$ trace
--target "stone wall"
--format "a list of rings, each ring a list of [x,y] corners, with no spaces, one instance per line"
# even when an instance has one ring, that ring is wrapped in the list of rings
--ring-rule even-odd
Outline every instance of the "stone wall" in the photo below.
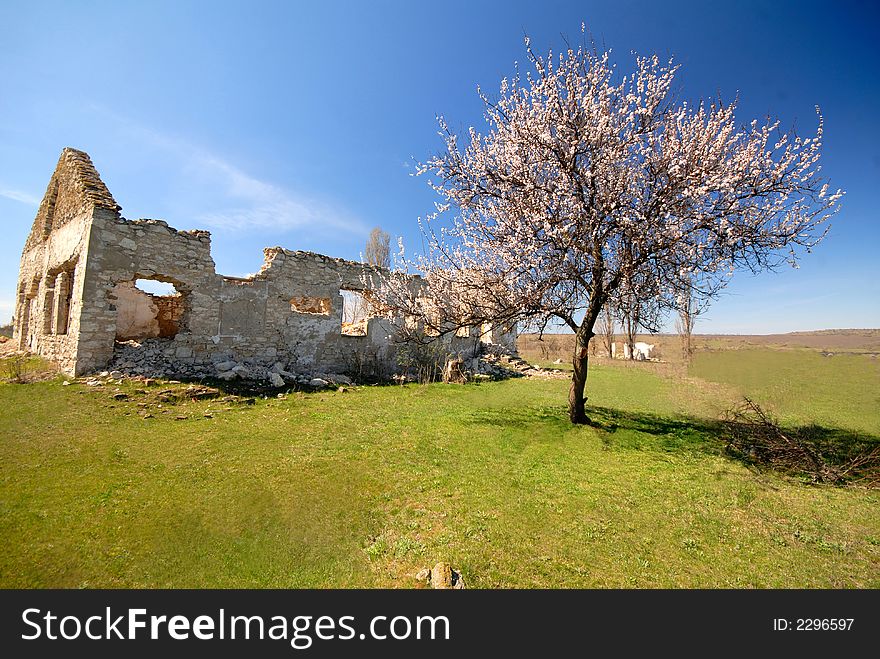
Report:
[[[365,319],[365,335],[343,333],[343,290],[362,291],[366,265],[307,252],[267,247],[261,271],[248,278],[218,276],[210,250],[210,234],[205,231],[178,231],[161,220],[125,220],[85,153],[65,148],[22,254],[15,332],[21,346],[57,361],[65,372],[77,375],[107,367],[122,340],[135,339],[144,343],[125,346],[125,363],[148,371],[152,362],[191,376],[214,376],[227,372],[230,363],[260,375],[273,368],[278,372],[346,373],[363,366],[366,357],[393,370],[395,355],[390,321],[377,317]],[[175,296],[151,296],[133,287],[137,279],[152,279],[174,284]],[[451,340],[450,351],[473,350],[475,329]],[[484,327],[486,339],[512,347],[516,331],[500,332]]]

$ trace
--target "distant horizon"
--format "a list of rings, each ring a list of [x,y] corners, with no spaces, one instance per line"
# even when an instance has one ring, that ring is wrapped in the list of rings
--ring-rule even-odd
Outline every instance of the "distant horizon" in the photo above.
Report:
[[[781,336],[793,334],[809,334],[828,333],[828,334],[852,332],[880,332],[880,328],[823,328],[825,329],[807,330],[795,330],[784,332],[763,332],[741,333],[717,332],[693,332],[691,336]],[[679,336],[678,332],[656,332],[640,331],[635,335],[640,336],[648,335],[653,336]],[[563,335],[572,334],[574,332],[570,331],[544,332],[543,335]],[[520,335],[531,335],[538,334],[538,332],[521,332]],[[615,332],[615,336],[621,335],[621,332]]]

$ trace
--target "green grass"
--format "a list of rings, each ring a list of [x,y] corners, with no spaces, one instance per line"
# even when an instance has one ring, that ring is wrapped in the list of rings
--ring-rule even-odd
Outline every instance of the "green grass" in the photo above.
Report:
[[[39,357],[22,353],[0,358],[0,381],[23,383],[49,379],[53,379],[57,374],[57,369],[49,362]]]
[[[725,457],[706,417],[735,395],[735,386],[658,376],[646,368],[595,367],[589,375],[590,411],[601,427],[572,427],[566,420],[567,381],[521,380],[465,386],[358,387],[345,393],[291,394],[286,400],[258,399],[254,405],[225,404],[215,400],[168,403],[150,409],[155,418],[140,418],[135,383],[120,386],[130,399],[113,401],[113,386],[101,390],[56,382],[0,386],[0,587],[415,587],[414,573],[445,559],[461,570],[469,587],[880,587],[880,495],[875,491],[814,486],[770,473],[758,474]],[[865,380],[830,390],[844,394],[834,408],[839,426],[875,432],[876,409],[846,417],[849,393],[872,384]],[[785,414],[796,419],[809,404],[797,396],[777,400]],[[805,385],[803,398],[827,396],[826,390]]]
[[[852,354],[836,354],[828,356],[812,350],[781,351],[758,349],[697,353],[689,371],[693,376],[728,385],[776,411],[781,420],[788,423],[814,423],[825,426],[842,428],[880,435],[880,360],[874,357]]]

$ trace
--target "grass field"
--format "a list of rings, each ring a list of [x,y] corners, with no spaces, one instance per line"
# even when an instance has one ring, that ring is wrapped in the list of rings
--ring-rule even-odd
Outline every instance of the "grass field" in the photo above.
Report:
[[[566,380],[519,380],[464,386],[359,387],[344,393],[295,394],[245,403],[155,396],[186,385],[128,383],[100,388],[54,381],[22,385],[0,384],[0,538],[0,587],[415,587],[414,573],[443,559],[460,569],[469,587],[880,587],[880,492],[810,485],[795,478],[751,470],[724,455],[710,419],[744,392],[755,396],[789,423],[817,423],[858,433],[869,442],[880,441],[877,364],[876,359],[764,350],[732,359],[724,352],[699,354],[688,377],[655,369],[608,365],[592,367],[588,384],[590,412],[601,427],[573,427],[566,421]]]
[[[790,424],[813,423],[825,426],[850,429],[880,436],[880,359],[847,353],[828,355],[812,350],[782,351],[762,349],[745,349],[737,351],[726,351],[697,353],[689,370],[691,375],[707,380],[731,385],[737,392],[754,397],[775,411],[782,421]]]

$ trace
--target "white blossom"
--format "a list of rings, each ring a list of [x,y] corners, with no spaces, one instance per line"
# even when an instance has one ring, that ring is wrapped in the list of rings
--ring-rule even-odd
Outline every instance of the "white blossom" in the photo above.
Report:
[[[707,299],[719,291],[738,267],[757,272],[787,262],[796,265],[800,248],[811,248],[823,238],[843,192],[828,193],[828,184],[818,176],[824,122],[819,114],[815,138],[802,139],[791,133],[779,135],[778,120],[736,127],[733,103],[676,104],[669,94],[679,65],[653,57],[636,57],[634,73],[619,79],[608,55],[583,46],[556,56],[537,56],[526,39],[531,72],[503,80],[497,100],[479,92],[485,107],[486,132],[471,128],[461,143],[442,117],[437,118],[446,149],[417,168],[442,199],[421,224],[428,248],[422,257],[398,262],[398,272],[373,285],[386,307],[406,316],[418,316],[438,331],[486,322],[525,322],[542,329],[551,321],[565,322],[578,337],[571,400],[573,421],[583,422],[583,387],[586,377],[586,346],[603,305],[625,303],[627,296],[655,300],[656,310],[673,306],[685,290]],[[414,270],[423,273],[424,281],[414,288],[401,274]]]

